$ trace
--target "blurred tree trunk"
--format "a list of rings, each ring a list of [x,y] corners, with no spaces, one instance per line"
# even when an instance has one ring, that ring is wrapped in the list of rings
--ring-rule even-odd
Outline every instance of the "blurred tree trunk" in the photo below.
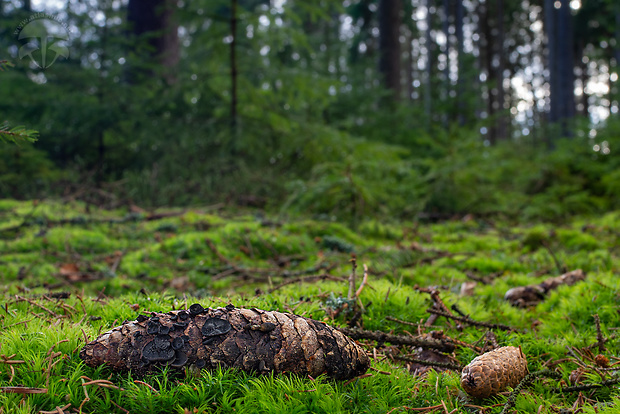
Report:
[[[507,134],[506,117],[504,113],[505,96],[504,85],[505,58],[504,41],[505,37],[504,22],[504,0],[497,0],[493,3],[495,10],[491,9],[491,1],[479,6],[479,19],[481,38],[480,56],[482,63],[482,67],[486,75],[487,109],[487,138],[490,144],[494,145],[499,140],[505,139]]]
[[[615,65],[612,70],[618,76],[620,76],[620,2],[617,2],[615,6],[615,37],[616,43],[614,49],[614,55]],[[620,93],[618,85],[619,84],[618,80],[613,83],[613,93],[612,98],[610,102],[612,106],[620,104]]]
[[[548,64],[550,91],[550,104],[548,122],[553,123],[560,123],[562,136],[570,136],[569,122],[575,114],[574,79],[574,60],[573,37],[572,16],[568,0],[561,0],[557,2],[553,0],[545,0],[545,29],[547,36]],[[556,8],[554,3],[558,3],[560,7]]]
[[[379,70],[383,76],[385,86],[393,91],[393,96],[394,100],[399,100],[402,94],[400,70],[401,70],[399,33],[400,32],[401,12],[402,7],[401,0],[379,0],[379,17],[380,49]]]
[[[616,42],[614,50],[615,61],[615,65],[616,73],[620,74],[618,69],[620,68],[620,2],[617,2],[615,9],[615,36]]]
[[[407,86],[405,90],[406,90],[407,94],[407,101],[413,101],[414,89],[413,84],[414,80],[414,76],[413,43],[414,34],[412,30],[408,26],[406,40],[407,59],[405,59],[405,69]]]
[[[505,91],[504,86],[505,56],[506,52],[504,47],[505,43],[504,14],[504,0],[496,0],[496,17],[497,35],[495,43],[495,51],[494,62],[496,59],[497,67],[493,64],[495,71],[496,94],[495,107],[497,116],[495,121],[496,127],[496,139],[502,140],[507,138],[507,130],[505,108]]]
[[[559,107],[559,114],[562,125],[562,132],[565,136],[570,135],[569,128],[567,122],[574,117],[575,113],[574,82],[574,55],[572,17],[569,0],[561,0],[561,6],[558,10],[557,41],[556,43],[558,55],[558,69],[560,94]]]
[[[443,48],[443,53],[445,56],[445,66],[443,71],[444,83],[444,95],[441,99],[448,100],[450,96],[451,85],[450,80],[450,28],[451,6],[451,0],[443,0],[442,30],[445,37],[445,44]]]
[[[231,122],[231,129],[234,134],[237,128],[237,102],[238,98],[237,91],[237,78],[238,72],[236,60],[236,38],[237,28],[236,30],[237,22],[237,0],[231,0],[230,27],[232,40],[230,43],[230,62],[231,84],[231,106],[230,110]]]
[[[578,113],[583,116],[589,116],[589,102],[588,104],[589,97],[586,88],[589,78],[587,61],[584,61],[584,54],[585,46],[583,40],[579,39],[576,46],[574,58],[575,60],[574,67],[578,68],[579,81],[581,85],[582,92],[578,109]]]
[[[456,0],[455,25],[455,32],[457,44],[457,73],[458,77],[456,94],[457,104],[457,119],[460,126],[464,125],[465,121],[464,112],[465,107],[464,102],[464,77],[466,71],[464,65],[464,44],[463,29],[464,11],[463,0]]]
[[[495,106],[494,103],[495,92],[492,83],[494,70],[493,69],[493,47],[489,8],[489,3],[485,3],[478,6],[480,34],[480,53],[481,67],[486,76],[484,83],[486,87],[487,139],[491,145],[495,144],[497,135],[494,123]]]
[[[427,120],[427,127],[430,128],[432,116],[432,77],[433,53],[431,33],[432,27],[432,16],[430,10],[432,0],[426,0],[425,4],[426,6],[426,21],[427,25],[425,35],[425,45],[427,57],[426,66],[425,90],[424,99],[424,103]]]
[[[164,76],[169,83],[173,83],[176,79],[174,70],[179,60],[179,50],[178,25],[175,19],[175,10],[177,6],[176,0],[129,0],[127,8],[127,20],[130,25],[130,29],[136,37],[148,36],[149,54],[152,59],[153,63],[160,65],[164,68]]]

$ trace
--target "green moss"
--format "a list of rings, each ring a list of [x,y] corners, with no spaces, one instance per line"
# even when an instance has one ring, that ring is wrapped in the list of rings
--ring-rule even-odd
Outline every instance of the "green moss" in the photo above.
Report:
[[[593,236],[584,232],[580,231],[565,229],[559,229],[557,233],[559,241],[569,249],[578,250],[582,249],[589,250],[593,250],[601,247],[600,242]]]
[[[77,355],[85,335],[91,337],[139,314],[130,306],[137,304],[140,311],[177,309],[198,300],[205,306],[224,306],[231,302],[237,306],[290,311],[338,326],[347,324],[354,313],[343,310],[334,316],[334,307],[347,301],[348,283],[332,281],[301,281],[297,278],[327,273],[346,280],[351,272],[350,250],[357,252],[357,287],[361,284],[364,263],[370,268],[368,281],[359,298],[365,310],[360,319],[365,329],[415,335],[418,328],[388,320],[388,316],[422,324],[428,319],[429,295],[416,290],[415,285],[437,288],[448,308],[453,304],[475,320],[510,325],[518,330],[495,332],[500,345],[522,346],[532,372],[550,361],[565,360],[556,366],[567,382],[569,373],[576,368],[566,347],[583,348],[597,341],[592,314],[600,315],[604,336],[612,336],[620,322],[620,286],[616,276],[620,268],[618,244],[619,213],[610,213],[595,219],[577,219],[560,226],[543,224],[527,227],[498,223],[494,226],[474,220],[402,226],[369,220],[352,229],[337,223],[302,219],[279,223],[264,216],[226,212],[221,217],[196,211],[148,222],[142,215],[129,222],[125,211],[86,210],[85,204],[46,202],[33,208],[33,203],[0,199],[0,229],[18,225],[32,212],[31,221],[0,242],[0,286],[6,306],[0,313],[0,352],[29,362],[15,365],[15,377],[9,385],[10,371],[0,364],[0,386],[19,384],[35,387],[46,387],[49,348],[53,347],[66,356],[52,368],[47,394],[24,396],[0,392],[0,407],[6,412],[32,413],[66,405],[78,408],[85,396],[80,376],[109,380],[125,390],[87,388],[92,399],[84,404],[83,412],[122,412],[112,402],[132,412],[164,413],[198,409],[205,413],[304,412],[379,413],[408,411],[405,407],[431,407],[445,403],[448,411],[467,412],[460,397],[459,373],[429,373],[425,378],[413,377],[400,362],[376,359],[372,367],[390,375],[371,371],[372,375],[347,384],[322,377],[313,379],[294,376],[260,376],[225,370],[196,373],[175,377],[165,372],[153,373],[142,379],[158,390],[157,394],[128,375],[84,367]],[[568,270],[580,268],[587,272],[587,279],[572,286],[561,286],[535,307],[522,309],[512,307],[502,298],[509,288],[538,283],[560,272],[553,257]],[[552,394],[553,380],[540,380],[515,400],[518,412],[555,411],[573,406],[575,395]],[[462,341],[483,345],[486,329],[451,323],[440,317],[431,328]],[[472,276],[484,277],[494,275],[489,284],[477,283],[473,296],[460,296],[460,286]],[[60,272],[62,265],[74,264],[92,280],[75,282]],[[71,298],[59,302],[39,296],[49,292],[45,285],[72,292]],[[477,403],[491,413],[499,413],[506,396],[499,396]],[[605,402],[617,401],[620,391],[613,387],[597,391],[592,397]],[[453,356],[463,365],[477,355],[471,348],[457,348]],[[620,354],[618,341],[609,341],[608,356]],[[24,296],[61,316],[55,317],[36,305],[18,299]],[[395,349],[369,342],[379,355]],[[50,219],[79,218],[70,223],[51,225]],[[268,293],[264,293],[284,282],[295,282]],[[595,374],[585,378],[587,382],[601,380]],[[97,223],[92,219],[110,219],[111,223]],[[219,257],[206,242],[212,240]],[[118,251],[122,260],[113,265]],[[594,412],[587,403],[583,412]],[[412,351],[400,346],[400,352]]]

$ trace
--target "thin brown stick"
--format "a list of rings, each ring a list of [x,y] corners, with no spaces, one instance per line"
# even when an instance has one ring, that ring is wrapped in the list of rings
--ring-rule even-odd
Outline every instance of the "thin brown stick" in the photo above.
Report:
[[[567,269],[566,270],[565,266],[561,265],[553,250],[552,250],[550,246],[545,240],[541,240],[541,245],[545,248],[552,258],[554,262],[559,273],[561,274],[565,273]]]
[[[11,327],[16,326],[20,324],[25,324],[25,326],[27,326],[26,324],[35,319],[33,318],[32,318],[25,321],[23,321],[11,324],[12,325],[3,326],[2,329],[6,329]]]
[[[16,386],[10,386],[8,387],[0,387],[0,391],[3,392],[7,393],[30,394],[40,394],[47,393],[47,388],[36,388]]]
[[[450,363],[436,362],[415,358],[402,356],[392,356],[396,360],[417,363],[421,365],[432,366],[450,369],[456,371],[460,371],[464,368],[462,365],[454,364]]]
[[[251,276],[246,270],[238,266],[234,263],[226,258],[225,256],[220,253],[215,244],[211,239],[207,238],[206,237],[205,241],[210,250],[214,253],[221,262],[231,267],[231,271],[225,271],[215,276],[211,279],[220,278],[235,273],[239,273],[244,276],[250,278]],[[227,273],[224,275],[222,274]]]
[[[115,274],[120,264],[124,254],[123,252],[120,252],[120,254],[117,254],[115,259],[111,267],[110,266],[110,271],[114,274]]]
[[[0,355],[0,364],[6,364],[10,365],[15,364],[22,364],[26,362],[23,360],[15,360],[11,359],[17,354],[14,354],[9,356],[4,355]]]
[[[80,378],[82,385],[83,390],[85,394],[85,397],[82,401],[79,407],[79,413],[81,414],[83,406],[85,403],[90,401],[90,398],[88,394],[87,389],[84,385],[85,381],[84,382],[84,378]]]
[[[79,378],[84,379],[88,381],[82,384],[83,387],[87,385],[95,385],[104,387],[109,388],[116,389],[124,391],[124,389],[120,387],[114,385],[111,381],[107,380],[93,380],[86,376],[82,376]]]
[[[354,339],[371,339],[380,342],[387,342],[398,345],[409,345],[427,348],[431,348],[441,350],[447,352],[451,352],[456,348],[451,338],[446,338],[445,340],[427,339],[403,335],[388,334],[380,331],[370,331],[340,327],[335,329],[337,329],[346,335]]]
[[[147,387],[152,391],[157,394],[159,394],[159,390],[158,392],[154,387],[147,383],[139,380],[134,380],[134,383],[143,385]]]
[[[438,310],[430,308],[431,309],[427,309],[427,313],[435,314],[464,323],[470,324],[471,325],[485,327],[491,329],[496,329],[503,330],[514,331],[515,329],[509,326],[501,324],[496,324],[484,322],[475,321],[468,317],[461,317],[448,313]]]
[[[605,340],[605,339],[602,333],[601,328],[600,318],[598,314],[593,314],[595,315],[592,315],[594,319],[597,333],[597,345],[599,349],[599,353],[602,353],[606,351],[606,347],[604,346]]]
[[[47,356],[49,356],[52,352],[55,347],[60,344],[63,343],[69,342],[69,339],[64,339],[60,341],[59,341],[52,346],[48,351],[46,355]]]
[[[363,264],[364,273],[363,274],[363,278],[362,282],[359,287],[355,293],[355,298],[358,298],[362,292],[367,283],[368,277],[368,268],[366,264]]]
[[[71,404],[70,403],[62,407],[58,406],[52,411],[44,411],[42,410],[37,413],[41,414],[63,414],[65,413],[63,412],[71,407]]]
[[[45,372],[46,372],[46,387],[49,387],[49,383],[52,369],[58,362],[62,361],[62,359],[58,360],[59,361],[51,362],[57,357],[63,355],[61,352],[54,352],[50,353],[56,345],[53,345],[48,352],[47,360],[48,362],[48,366]]]
[[[300,283],[317,280],[329,280],[341,282],[345,282],[345,279],[327,274],[320,274],[322,275],[304,276],[293,279],[285,281],[274,287],[269,289],[268,293],[271,293],[281,288],[291,284]]]
[[[611,379],[596,383],[590,384],[586,384],[575,386],[567,387],[563,387],[552,389],[552,391],[556,392],[560,392],[564,393],[569,392],[585,391],[609,386],[614,385],[620,382],[620,377],[616,377]]]
[[[403,320],[398,319],[391,316],[386,316],[385,319],[391,321],[406,325],[418,328],[420,325],[417,323],[415,323]]]
[[[42,305],[35,302],[25,297],[19,296],[17,295],[15,296],[17,301],[25,301],[34,306],[38,307],[51,315],[55,318],[60,318],[64,317],[56,313]]]
[[[74,315],[74,311],[77,311],[72,307],[64,303],[60,302],[60,299],[53,299],[50,297],[46,295],[42,295],[42,298],[59,306],[64,310],[70,314],[69,316],[71,319]]]
[[[391,373],[387,371],[383,371],[373,367],[369,367],[369,371],[370,370],[380,373],[380,374],[388,376],[392,375]]]
[[[353,378],[343,383],[344,386],[348,385],[357,380],[369,377],[372,377],[373,375],[369,373],[367,373]]]
[[[354,299],[355,285],[357,263],[356,262],[356,255],[352,253],[352,257],[350,261],[352,265],[352,270],[349,276],[348,283],[349,281],[349,287],[347,297],[347,299],[351,300]]]
[[[606,338],[603,338],[603,344],[609,342],[609,341],[617,338],[617,334],[613,334]],[[591,344],[584,348],[585,349],[591,349],[598,346],[599,344],[598,340],[597,342]],[[612,329],[610,328],[609,328],[607,329]]]
[[[128,414],[130,413],[130,411],[122,407],[116,403],[114,401],[110,400],[111,403],[124,412]]]

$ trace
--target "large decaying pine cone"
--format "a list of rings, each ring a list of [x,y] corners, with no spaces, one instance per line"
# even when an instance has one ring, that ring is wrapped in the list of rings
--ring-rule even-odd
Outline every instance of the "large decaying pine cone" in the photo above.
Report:
[[[292,373],[315,376],[325,373],[335,379],[347,379],[363,374],[369,368],[370,362],[364,350],[353,341],[325,323],[287,313],[254,309],[238,309],[231,305],[225,308],[205,309],[199,304],[194,304],[189,309],[160,313],[153,312],[150,317],[141,314],[136,321],[129,321],[99,336],[96,340],[89,343],[80,351],[80,356],[87,365],[94,367],[105,364],[118,371],[131,371],[140,375],[163,365],[178,369],[191,365],[200,368],[213,369],[219,366],[237,368],[249,372]]]
[[[502,391],[509,387],[515,387],[528,374],[527,361],[520,348],[511,346],[507,346],[488,352],[473,359],[472,362],[463,369],[461,377],[461,384],[464,390],[469,394],[478,398],[486,398]]]

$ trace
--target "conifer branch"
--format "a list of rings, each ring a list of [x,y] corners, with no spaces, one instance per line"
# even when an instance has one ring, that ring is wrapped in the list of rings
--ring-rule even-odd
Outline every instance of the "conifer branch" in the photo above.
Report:
[[[17,143],[19,141],[35,142],[37,139],[38,131],[34,130],[29,130],[22,126],[10,128],[8,122],[5,121],[4,123],[0,124],[0,141]]]

